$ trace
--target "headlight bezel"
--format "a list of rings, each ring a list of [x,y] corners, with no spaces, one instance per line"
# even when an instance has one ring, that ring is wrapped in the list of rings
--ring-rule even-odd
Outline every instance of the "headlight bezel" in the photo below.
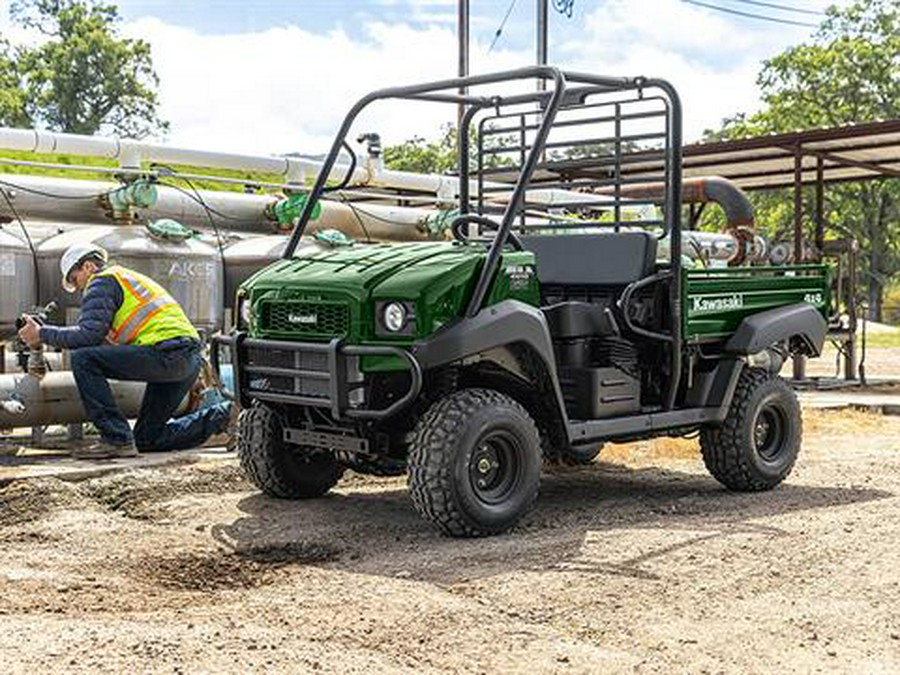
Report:
[[[236,297],[235,312],[236,313],[235,320],[236,326],[238,330],[249,330],[252,320],[252,305],[248,295],[239,292]]]
[[[415,335],[416,323],[415,305],[412,301],[402,300],[382,300],[376,301],[375,312],[375,318],[376,336],[381,337],[409,337]],[[392,307],[399,307],[402,311],[403,318],[399,327],[395,329],[389,328],[387,314]]]

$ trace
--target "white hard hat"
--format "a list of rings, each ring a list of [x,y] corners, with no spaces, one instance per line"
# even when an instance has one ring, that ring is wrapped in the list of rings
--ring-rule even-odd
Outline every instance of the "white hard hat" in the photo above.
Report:
[[[66,280],[70,272],[89,256],[97,256],[101,258],[105,264],[108,260],[108,255],[105,249],[96,244],[90,243],[78,243],[72,245],[66,249],[61,258],[60,263],[60,270],[62,274],[62,286],[66,291],[72,293],[77,288]]]

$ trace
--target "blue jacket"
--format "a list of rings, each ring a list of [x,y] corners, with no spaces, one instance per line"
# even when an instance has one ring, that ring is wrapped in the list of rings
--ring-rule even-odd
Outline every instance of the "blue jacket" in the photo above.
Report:
[[[91,280],[84,292],[78,323],[72,327],[42,326],[39,333],[41,341],[46,345],[70,349],[75,349],[103,344],[110,329],[115,315],[124,300],[123,291],[120,285],[114,278],[100,276]]]

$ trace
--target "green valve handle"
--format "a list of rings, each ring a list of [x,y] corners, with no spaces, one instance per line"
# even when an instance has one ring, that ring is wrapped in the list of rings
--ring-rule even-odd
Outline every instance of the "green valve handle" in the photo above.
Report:
[[[270,213],[279,224],[284,228],[292,225],[300,216],[306,204],[308,196],[305,194],[296,194],[278,201],[270,207]],[[311,220],[315,220],[320,216],[322,209],[321,203],[317,201],[313,208],[311,216]]]
[[[333,247],[344,247],[354,245],[355,241],[339,230],[331,229],[326,229],[315,232],[313,236],[315,240]]]
[[[196,233],[191,229],[172,219],[163,218],[158,220],[147,222],[146,229],[155,237],[172,241],[183,241],[195,237]]]
[[[459,209],[444,209],[428,216],[422,221],[421,226],[427,233],[433,236],[437,236],[441,235],[451,227],[452,223],[460,213]]]
[[[108,194],[108,198],[110,205],[114,211],[119,212],[127,211],[130,207],[149,208],[153,206],[157,200],[158,193],[155,185],[143,179],[139,179],[127,185],[112,191]]]

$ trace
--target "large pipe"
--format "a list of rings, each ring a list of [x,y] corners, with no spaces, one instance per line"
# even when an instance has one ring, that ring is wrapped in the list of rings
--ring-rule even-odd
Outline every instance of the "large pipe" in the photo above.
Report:
[[[9,343],[3,351],[3,368],[2,373],[11,374],[23,372],[19,364],[18,354]],[[59,371],[65,368],[65,361],[62,352],[53,352],[45,351],[43,356],[50,371]]]
[[[0,149],[40,153],[59,153],[119,160],[121,166],[127,168],[140,168],[143,162],[150,162],[278,174],[291,184],[304,185],[308,177],[317,175],[324,162],[293,156],[257,156],[193,150],[112,137],[89,136],[34,130],[0,128]],[[353,187],[377,187],[424,192],[436,195],[443,204],[455,203],[459,195],[459,181],[457,177],[434,174],[424,174],[386,169],[380,157],[370,157],[357,164],[350,178]],[[550,205],[563,203],[567,200],[583,202],[591,197],[560,188],[527,191],[527,202]],[[350,165],[336,162],[329,174],[329,180],[341,180],[345,178]],[[508,187],[508,192],[491,196],[496,200],[508,198],[512,191],[510,184],[487,181],[484,185],[494,190]],[[476,180],[470,180],[470,191],[474,192],[479,188]],[[607,200],[597,200],[599,204]]]
[[[96,224],[112,221],[98,197],[118,187],[115,183],[40,176],[15,175],[1,178],[0,188],[6,191],[15,209],[14,214],[5,200],[0,200],[0,217],[14,219],[17,215],[27,221],[33,220],[77,224]],[[260,234],[272,234],[278,231],[278,224],[266,216],[266,209],[276,202],[276,197],[233,192],[199,191],[197,195],[159,185],[157,201],[152,208],[136,208],[135,213],[142,219],[171,218],[193,228],[209,228],[214,218],[218,227],[232,231]],[[323,201],[321,216],[310,224],[309,233],[328,228],[338,229],[354,237],[391,241],[422,239],[429,237],[428,223],[440,214],[439,210],[376,204],[353,204],[335,201]]]
[[[309,175],[317,173],[321,163],[300,157],[278,156],[258,156],[194,150],[113,137],[90,136],[29,129],[0,128],[0,148],[35,153],[53,153],[95,157],[119,160],[122,167],[139,168],[144,161],[166,164],[173,164],[277,174],[283,176],[290,182],[303,184]],[[346,173],[347,164],[334,167],[332,178],[338,179]],[[364,173],[361,169],[354,176],[364,177]]]
[[[723,209],[726,219],[726,232],[736,240],[737,245],[734,257],[728,260],[728,266],[736,266],[744,263],[750,256],[755,237],[754,228],[755,219],[753,209],[746,195],[739,187],[729,180],[721,177],[701,177],[684,179],[682,183],[682,203],[716,203]],[[643,199],[661,202],[665,196],[665,183],[647,183],[617,186],[622,198]],[[614,188],[604,188],[601,193],[610,194],[614,193]]]
[[[49,372],[41,379],[25,373],[0,375],[0,428],[26,427],[75,423],[88,421],[71,371]],[[138,415],[146,384],[141,382],[116,382],[110,382],[117,405],[126,417],[133,418]],[[2,403],[16,401],[25,407],[18,415]]]

